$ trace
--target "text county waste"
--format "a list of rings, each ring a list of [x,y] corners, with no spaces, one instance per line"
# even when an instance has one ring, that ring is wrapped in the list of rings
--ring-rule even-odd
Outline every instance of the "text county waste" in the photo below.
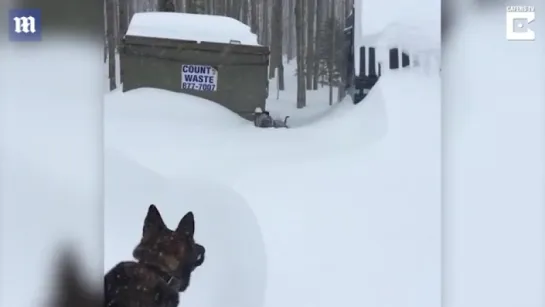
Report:
[[[203,65],[183,64],[181,67],[181,71],[182,83],[181,85],[182,89],[185,89],[201,91],[217,91],[218,71],[217,69],[211,66],[207,65]]]

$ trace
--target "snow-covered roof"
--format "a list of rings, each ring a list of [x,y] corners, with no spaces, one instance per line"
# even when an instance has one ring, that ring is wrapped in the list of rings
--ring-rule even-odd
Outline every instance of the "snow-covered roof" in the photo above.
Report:
[[[126,35],[135,36],[187,40],[202,42],[231,43],[239,43],[243,45],[258,45],[257,40],[257,36],[250,31],[250,27],[239,21],[230,17],[211,15],[181,13],[169,12],[145,12],[134,14],[129,25]]]

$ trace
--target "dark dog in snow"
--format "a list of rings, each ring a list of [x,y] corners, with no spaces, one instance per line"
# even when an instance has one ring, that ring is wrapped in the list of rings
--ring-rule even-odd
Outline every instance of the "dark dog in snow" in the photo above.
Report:
[[[256,127],[265,128],[288,128],[287,121],[289,117],[290,116],[285,116],[284,120],[276,119],[273,118],[268,111],[265,111],[258,107],[254,110],[253,117],[254,115],[254,124]]]
[[[104,307],[177,307],[179,303],[179,293],[184,291],[189,287],[191,272],[204,263],[205,248],[195,242],[194,237],[195,222],[192,212],[187,213],[180,221],[176,229],[172,231],[165,225],[157,208],[151,204],[144,222],[142,239],[133,252],[133,256],[137,261],[120,262],[105,275],[104,293],[105,297]]]

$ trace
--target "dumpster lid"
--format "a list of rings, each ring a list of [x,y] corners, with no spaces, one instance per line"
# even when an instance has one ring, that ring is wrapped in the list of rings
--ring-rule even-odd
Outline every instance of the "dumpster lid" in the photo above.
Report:
[[[126,35],[131,36],[147,37],[201,42],[224,43],[233,43],[245,45],[251,45],[260,46],[257,42],[257,36],[251,32],[250,27],[239,21],[229,17],[223,16],[169,12],[144,12],[134,14],[129,25]]]

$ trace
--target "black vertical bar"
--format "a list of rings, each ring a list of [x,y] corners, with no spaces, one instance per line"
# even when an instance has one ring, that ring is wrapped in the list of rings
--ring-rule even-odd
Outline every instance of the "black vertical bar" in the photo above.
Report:
[[[360,50],[360,76],[365,76],[366,74],[366,58],[365,51],[366,47],[361,47]]]
[[[369,50],[369,76],[377,76],[376,69],[376,62],[375,49],[374,47],[370,47]]]
[[[396,48],[392,48],[389,53],[390,63],[390,69],[397,69],[399,68],[398,49]]]
[[[410,65],[410,60],[409,56],[405,53],[402,53],[402,67],[406,67]]]

